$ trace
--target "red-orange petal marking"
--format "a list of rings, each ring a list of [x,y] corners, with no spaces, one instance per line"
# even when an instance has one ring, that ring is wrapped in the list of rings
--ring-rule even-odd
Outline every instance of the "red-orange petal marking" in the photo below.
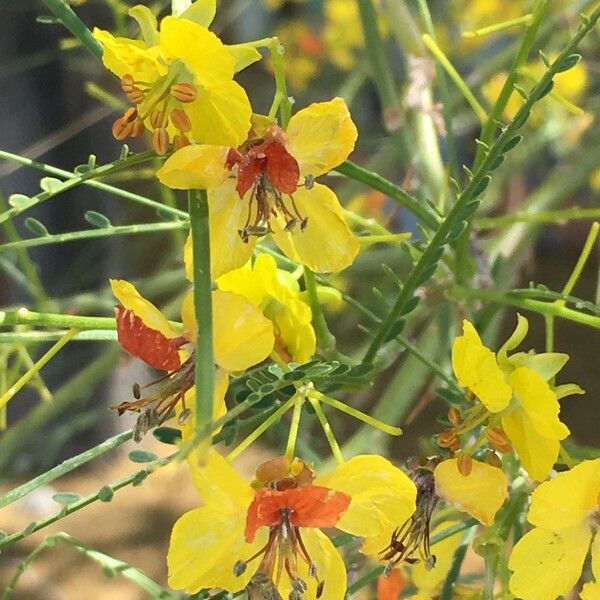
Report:
[[[282,194],[291,194],[296,191],[300,174],[298,162],[287,150],[281,142],[277,140],[272,140],[264,144],[264,151],[267,161],[267,174],[274,187]]]
[[[130,310],[119,304],[115,309],[116,315],[118,339],[121,346],[128,352],[156,369],[167,371],[178,369],[181,365],[178,353],[178,348],[181,342],[181,338],[168,338],[158,331],[146,326],[141,319]]]
[[[281,491],[269,489],[261,489],[257,491],[254,499],[248,509],[245,533],[245,539],[249,544],[253,541],[257,530],[263,526],[276,526],[281,523],[282,515],[282,510],[287,509],[289,513],[289,521],[292,526],[321,528],[332,527],[337,523],[350,504],[351,498],[347,494],[319,486],[310,485]]]

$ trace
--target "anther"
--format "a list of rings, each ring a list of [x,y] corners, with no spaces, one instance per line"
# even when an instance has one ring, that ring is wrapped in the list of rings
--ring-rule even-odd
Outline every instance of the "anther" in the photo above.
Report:
[[[121,83],[121,88],[124,93],[127,93],[131,91],[135,88],[135,82],[133,76],[130,74],[126,74],[121,78],[120,85]]]
[[[318,583],[316,591],[316,598],[319,599],[322,595],[324,590],[325,584],[325,583],[326,582],[322,581]]]
[[[133,124],[132,129],[130,135],[132,137],[137,137],[141,136],[144,132],[145,130],[145,126],[142,120],[138,119]]]
[[[135,104],[139,104],[142,103],[145,98],[145,94],[138,88],[134,87],[131,91],[127,92],[126,96],[131,102]]]
[[[295,591],[301,593],[299,594],[304,594],[307,590],[307,584],[301,578],[297,577],[292,580],[292,589]]]
[[[135,399],[138,400],[141,398],[141,389],[139,383],[134,383],[132,387],[132,392]]]
[[[179,130],[184,133],[191,131],[192,125],[191,121],[188,115],[184,110],[177,108],[170,111],[170,118],[174,126]]]
[[[391,574],[394,568],[394,563],[392,562],[390,562],[386,564],[386,565],[383,572],[384,577],[389,577]]]
[[[160,155],[164,155],[167,151],[169,142],[169,137],[167,132],[165,128],[161,127],[154,130],[152,136],[152,146],[156,153]]]
[[[295,219],[290,219],[286,224],[284,229],[288,232],[292,230],[296,224],[297,222],[298,221],[294,218]]]
[[[155,108],[151,113],[149,118],[151,127],[154,129],[163,128],[165,121],[165,113]]]
[[[198,94],[196,88],[193,84],[189,83],[178,83],[173,85],[170,89],[170,95],[176,99],[183,103],[187,103],[192,102],[196,99]]]
[[[129,137],[133,130],[133,123],[127,122],[124,117],[120,117],[113,123],[112,128],[112,134],[115,139],[119,140],[123,140]]]
[[[312,578],[316,578],[317,576],[317,568],[315,564],[316,563],[311,562],[308,569],[308,576]]]
[[[308,222],[308,217],[306,217],[301,221],[300,226],[301,231],[303,231],[306,229]]]
[[[461,415],[457,408],[455,407],[451,407],[448,411],[447,415],[449,420],[451,424],[455,426],[459,425],[462,421]]]
[[[233,572],[234,576],[239,577],[246,571],[247,567],[247,562],[242,560],[237,560],[233,567]]]
[[[492,447],[496,450],[500,452],[505,453],[510,452],[512,449],[510,442],[504,431],[502,429],[494,427],[487,427],[485,434],[486,438]]]
[[[472,471],[473,463],[472,457],[468,454],[464,453],[460,453],[457,459],[457,467],[459,471],[463,476],[468,477]]]
[[[437,437],[438,444],[444,448],[448,448],[456,452],[460,449],[460,442],[456,434],[453,430],[446,430],[439,433]]]
[[[313,175],[307,175],[305,178],[304,187],[308,190],[312,189],[314,187],[315,179]]]
[[[172,146],[173,144],[173,151],[176,151],[182,148],[190,145],[191,143],[187,136],[179,134],[176,134],[173,139]]]

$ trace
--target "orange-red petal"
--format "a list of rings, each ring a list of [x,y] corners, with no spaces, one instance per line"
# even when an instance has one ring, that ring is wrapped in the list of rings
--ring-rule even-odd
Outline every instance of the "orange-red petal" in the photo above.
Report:
[[[169,371],[179,368],[181,365],[178,350],[182,338],[168,338],[162,333],[145,325],[141,318],[135,315],[133,311],[119,305],[115,308],[116,316],[118,340],[123,349],[153,367],[160,370]]]
[[[289,521],[292,526],[322,528],[335,526],[341,516],[348,508],[351,498],[345,493],[336,491],[320,486],[311,485],[287,490],[259,489],[248,510],[246,525],[245,536],[248,543],[252,542],[258,529],[263,526],[275,526],[281,522],[283,510],[287,509],[289,513]]]

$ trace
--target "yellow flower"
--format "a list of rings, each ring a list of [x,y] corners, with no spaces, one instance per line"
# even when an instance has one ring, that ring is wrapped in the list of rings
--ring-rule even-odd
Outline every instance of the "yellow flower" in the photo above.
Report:
[[[171,156],[156,174],[161,182],[174,189],[207,188],[210,216],[210,238],[213,278],[240,267],[248,261],[258,238],[270,232],[280,249],[290,258],[317,272],[333,272],[342,270],[351,264],[359,251],[359,242],[346,223],[341,206],[334,192],[324,185],[314,182],[314,178],[326,173],[345,160],[354,147],[357,131],[344,100],[336,98],[328,102],[315,103],[297,113],[291,118],[286,132],[274,124],[253,136],[238,150],[223,146],[195,145],[183,148]]]
[[[312,323],[312,312],[309,306],[301,300],[298,283],[288,271],[278,270],[274,258],[265,254],[260,254],[251,266],[249,262],[243,267],[222,275],[217,281],[218,288],[223,291],[232,292],[245,297],[255,306],[259,307],[265,316],[273,322],[276,336],[276,346],[287,362],[305,363],[313,356],[316,346],[316,338]]]
[[[525,600],[553,600],[562,595],[566,596],[579,580],[588,551],[591,546],[591,568],[596,581],[585,584],[580,597],[584,600],[597,600],[600,596],[600,537],[597,533],[600,521],[600,459],[584,461],[569,471],[558,474],[554,479],[542,483],[533,493],[527,519],[535,527],[523,536],[514,547],[509,562],[509,567],[513,572],[510,581],[510,592]]]
[[[110,33],[96,28],[92,34],[104,46],[103,61],[106,67],[121,79],[122,88],[134,105],[113,125],[113,134],[119,139],[140,135],[145,127],[153,131],[152,141],[154,149],[164,155],[171,140],[175,149],[195,142],[236,146],[245,139],[250,128],[251,107],[245,90],[233,80],[234,72],[261,58],[255,48],[245,45],[226,47],[218,37],[207,29],[214,15],[215,0],[198,0],[179,17],[167,16],[162,21],[158,32],[156,18],[146,6],[138,5],[130,10],[130,15],[138,21],[144,41],[115,36]]]
[[[168,418],[174,408],[179,409],[184,438],[189,436],[194,430],[194,348],[196,341],[196,324],[192,291],[184,298],[182,306],[183,331],[178,330],[151,302],[141,296],[134,285],[124,280],[111,280],[111,287],[120,304],[116,307],[118,340],[124,349],[153,367],[167,372],[167,376],[159,381],[152,392],[141,398],[139,386],[134,389],[135,401],[124,402],[115,407],[120,412],[131,410],[140,413],[135,434],[137,441],[150,428],[156,426]],[[224,400],[229,380],[229,373],[243,370],[262,361],[269,356],[274,344],[273,326],[261,311],[240,295],[218,290],[212,293],[215,367],[214,419],[222,416],[226,411]]]
[[[560,406],[558,400],[566,395],[583,392],[579,387],[571,384],[556,387],[551,382],[567,361],[569,355],[558,353],[519,352],[509,356],[508,352],[517,347],[525,337],[528,327],[528,321],[519,314],[516,330],[496,355],[484,345],[472,324],[465,319],[463,334],[455,340],[452,351],[452,365],[459,383],[480,400],[494,423],[499,422],[519,457],[524,467],[533,479],[540,480],[545,478],[557,459],[561,440],[565,439],[570,433],[568,427],[559,420]],[[486,415],[476,414],[474,419],[482,423]],[[461,428],[466,430],[468,422]]]
[[[195,593],[202,589],[216,587],[233,592],[247,588],[250,597],[288,597],[292,590],[302,591],[307,597],[325,600],[343,600],[346,589],[346,571],[342,558],[330,540],[319,529],[333,526],[357,536],[367,536],[379,533],[391,520],[406,519],[414,509],[415,489],[408,477],[381,456],[358,456],[342,464],[328,476],[314,479],[314,474],[303,462],[296,459],[290,464],[285,458],[276,459],[260,466],[252,485],[245,482],[225,459],[213,450],[205,466],[192,471],[195,483],[206,505],[185,513],[174,525],[168,555],[169,583],[173,588]]]

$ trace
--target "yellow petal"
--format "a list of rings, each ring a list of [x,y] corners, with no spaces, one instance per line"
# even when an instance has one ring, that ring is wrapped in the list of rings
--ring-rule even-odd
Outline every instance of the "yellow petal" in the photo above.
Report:
[[[374,536],[389,528],[391,524],[395,526],[402,525],[415,511],[416,487],[407,475],[382,456],[374,455],[360,455],[340,465],[330,474],[317,478],[315,483],[348,494],[352,499],[347,511],[343,514],[336,527],[357,536],[367,537]]]
[[[147,6],[141,5],[137,5],[128,10],[128,14],[137,21],[141,31],[144,40],[147,46],[156,46],[159,42],[159,36],[156,17],[152,11]]]
[[[419,593],[430,596],[434,596],[438,592],[441,585],[445,580],[454,556],[455,552],[461,541],[463,532],[458,532],[432,546],[432,552],[436,558],[435,564],[432,569],[427,569],[423,561],[414,565],[411,570],[411,580],[418,589]],[[439,533],[458,523],[458,521],[450,522],[446,521],[436,526],[432,531],[432,535]]]
[[[103,46],[103,64],[112,72],[119,77],[129,73],[137,80],[152,83],[162,74],[166,73],[166,67],[159,62],[157,51],[150,51],[142,41],[119,37],[115,37],[109,32],[95,28],[92,35]]]
[[[241,145],[247,138],[250,127],[250,121],[252,110],[248,97],[244,89],[236,81],[228,80],[208,87],[204,87],[198,95],[197,99],[186,107],[192,123],[191,135],[196,142],[234,147]]]
[[[475,460],[472,463],[472,470],[468,477],[463,476],[458,470],[457,459],[451,459],[441,462],[435,469],[434,474],[437,493],[447,501],[455,505],[488,526],[493,523],[495,515],[502,505],[507,496],[508,481],[501,469]]]
[[[135,315],[141,319],[146,326],[161,333],[168,338],[176,337],[178,333],[158,308],[149,301],[141,296],[133,284],[125,280],[121,280],[111,279],[110,282],[113,294],[124,307],[132,311]]]
[[[216,279],[227,272],[240,267],[247,263],[251,256],[257,239],[251,236],[248,242],[244,243],[237,232],[244,228],[248,214],[248,203],[244,200],[240,199],[235,188],[236,181],[228,179],[222,185],[208,193],[210,223],[210,238],[212,278]]]
[[[478,397],[488,410],[495,413],[504,409],[510,401],[512,394],[511,388],[506,382],[503,374],[499,367],[493,352],[484,346],[474,326],[468,321],[463,320],[463,335],[456,338],[452,350],[452,364],[454,372],[461,386],[468,388],[474,395]]]
[[[223,512],[234,514],[240,512],[245,514],[255,495],[254,491],[250,486],[234,468],[228,460],[211,447],[204,465],[192,470],[193,481],[202,499],[206,505],[217,508]]]
[[[528,367],[519,367],[510,374],[509,381],[518,402],[529,418],[536,431],[542,436],[561,440],[567,437],[571,431],[559,419],[560,406],[556,396],[542,376]]]
[[[288,149],[298,162],[302,176],[311,175],[315,177],[326,173],[343,162],[353,150],[358,134],[345,101],[340,98],[335,98],[328,102],[314,103],[298,112],[291,118],[286,132],[288,137]]]
[[[557,531],[535,528],[520,539],[514,547],[509,562],[509,568],[514,572],[510,580],[510,591],[516,596],[525,600],[553,600],[569,592],[577,582],[580,576],[589,545],[591,534],[589,528],[580,526]]]
[[[308,218],[307,225],[303,232],[298,225],[289,232],[285,231],[283,222],[273,221],[274,239],[283,252],[290,258],[307,266],[315,272],[336,272],[344,269],[352,264],[359,251],[360,246],[356,237],[345,222],[340,204],[334,192],[324,185],[315,184],[312,189],[299,188],[292,196],[301,215]]]
[[[591,547],[591,566],[594,577],[600,586],[600,536],[596,530]]]
[[[499,350],[497,357],[499,362],[503,364],[508,361],[508,352],[516,348],[523,340],[527,334],[528,330],[528,320],[520,314],[517,314],[517,324],[512,334]]]
[[[182,18],[192,21],[205,28],[208,28],[214,19],[216,12],[216,0],[194,0],[186,10],[178,16]]]
[[[200,25],[189,20],[172,16],[167,16],[161,21],[160,32],[160,43],[161,51],[168,60],[178,59],[182,61],[194,76],[194,83],[204,86],[217,85],[233,78],[234,59],[221,41],[216,35]]]
[[[239,577],[233,574],[233,567],[237,560],[248,559],[266,544],[267,530],[258,531],[253,544],[246,543],[244,537],[246,510],[239,509],[229,513],[217,504],[204,506],[188,512],[178,519],[173,528],[167,559],[170,587],[195,593],[204,588],[218,587],[230,591],[237,591],[243,589],[253,575],[252,567]],[[219,478],[221,473],[214,473]]]
[[[598,581],[594,583],[586,583],[583,587],[580,594],[580,600],[600,600],[600,581]]]
[[[546,437],[539,434],[528,415],[523,409],[517,408],[502,417],[502,426],[525,469],[533,480],[539,481],[545,479],[555,463],[557,459],[560,447],[559,439]]]
[[[569,359],[568,354],[560,353],[542,353],[540,354],[529,354],[520,360],[517,366],[527,367],[538,373],[545,381],[547,381],[554,377],[564,366]]]
[[[223,291],[233,292],[244,296],[256,306],[260,306],[267,295],[267,283],[275,277],[277,269],[274,258],[268,255],[260,254],[252,265],[251,260],[241,267],[230,271],[219,277],[217,281],[218,288]]]
[[[346,568],[341,556],[329,538],[318,529],[302,528],[301,533],[302,539],[307,551],[317,570],[317,577],[325,582],[320,600],[344,600],[347,582]],[[315,578],[309,577],[307,564],[298,558],[298,565],[299,577],[306,583],[308,588],[304,598],[316,598],[317,584]],[[283,598],[288,598],[291,591],[290,579],[284,575],[278,590]]]
[[[216,290],[213,294],[213,318],[215,335],[214,348],[216,362],[224,369],[230,371],[240,371],[259,363],[268,357],[273,348],[274,342],[273,327],[270,321],[260,311],[241,295]]]
[[[230,372],[241,371],[251,366],[259,363],[269,356],[274,344],[273,326],[260,310],[241,295],[217,290],[212,293],[214,352],[215,363],[223,369]],[[193,294],[191,291],[184,299],[182,305],[182,318],[184,325],[184,333],[188,339],[194,340],[196,335],[196,324]]]
[[[598,497],[600,493],[600,459],[585,461],[565,472],[560,473],[550,481],[543,482],[534,490],[528,517],[529,522],[537,526],[556,529],[572,527],[582,523],[592,512],[598,508]]]
[[[227,172],[225,165],[229,149],[223,146],[201,145],[191,145],[180,149],[170,156],[156,174],[161,183],[173,189],[210,189],[218,186],[227,178]]]
[[[241,44],[227,45],[227,48],[234,58],[235,62],[235,68],[234,66],[235,74],[242,70],[261,59],[263,57],[256,48],[246,43],[239,43]]]

